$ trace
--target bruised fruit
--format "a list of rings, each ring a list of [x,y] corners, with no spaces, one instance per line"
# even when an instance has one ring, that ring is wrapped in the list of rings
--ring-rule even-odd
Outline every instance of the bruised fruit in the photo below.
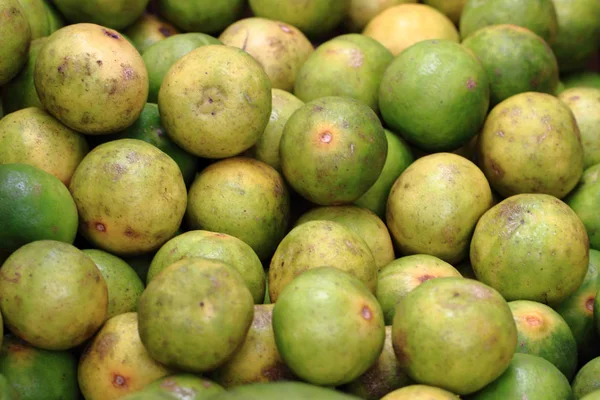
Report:
[[[177,374],[162,378],[144,387],[142,391],[138,393],[148,396],[145,400],[151,400],[153,395],[164,395],[164,400],[209,400],[213,396],[226,391],[223,387],[207,379],[191,374]],[[140,400],[145,398],[141,395]]]
[[[457,400],[459,397],[450,392],[436,387],[425,385],[412,385],[401,389],[397,390],[386,395],[380,400]]]
[[[108,291],[108,307],[106,319],[110,319],[114,316],[130,312],[136,311],[138,300],[144,289],[144,285],[134,270],[123,260],[111,254],[101,250],[91,249],[82,250],[86,255],[92,259],[101,273],[107,285]]]
[[[475,164],[463,157],[449,153],[437,153],[420,158],[409,166],[394,183],[389,195],[387,205],[387,225],[401,252],[406,255],[415,254],[430,254],[452,264],[459,262],[467,256],[472,234],[478,219],[492,206],[492,192],[485,177]]]
[[[99,25],[84,23],[65,26],[52,34],[39,53],[34,72],[34,83],[41,103],[48,111],[64,124],[77,131],[92,135],[113,133],[126,128],[137,120],[146,102],[148,94],[148,74],[140,54],[124,37],[115,31]]]
[[[269,288],[270,300],[275,304],[285,288],[298,276],[307,270],[325,266],[336,268],[356,277],[373,293],[375,293],[377,282],[377,273],[378,269],[373,255],[366,242],[354,231],[337,222],[320,220],[306,222],[297,226],[288,233],[279,244],[271,260],[269,271]]]
[[[245,242],[254,250],[261,260],[268,260],[287,231],[290,209],[289,193],[284,180],[277,171],[262,162],[243,157],[236,157],[213,163],[197,176],[188,193],[187,221],[191,229],[200,229],[228,234]]]
[[[224,45],[238,47],[253,56],[264,69],[270,79],[272,88],[281,89],[288,91],[292,91],[299,70],[313,51],[313,46],[300,30],[294,26],[278,21],[254,17],[239,20],[228,27],[220,34],[219,39]]]
[[[503,373],[510,363],[517,344],[517,330],[509,306],[499,293],[492,288],[474,280],[454,277],[443,277],[427,281],[410,292],[397,306],[392,328],[392,337],[395,353],[401,366],[411,378],[417,382],[442,388],[460,395],[470,394],[483,388]]]
[[[0,86],[4,85],[17,75],[28,59],[28,54],[29,44],[32,38],[32,32],[24,11],[18,0],[0,0]]]
[[[94,334],[104,321],[107,313],[108,293],[106,282],[92,260],[81,251],[69,244],[50,240],[40,240],[21,247],[5,261],[0,272],[0,307],[4,321],[11,332],[38,348],[52,350],[63,350],[72,348],[82,343]]]
[[[184,31],[211,33],[219,32],[232,23],[242,14],[244,5],[244,0],[198,0],[194,1],[184,0],[159,0],[158,5],[159,11],[164,18]]]
[[[573,189],[579,180],[583,171],[583,150],[579,129],[576,121],[568,106],[551,94],[527,92],[510,97],[493,108],[487,118],[478,139],[478,161],[492,188],[504,197],[522,193],[543,193],[562,198]]]
[[[90,152],[80,164],[74,174],[70,184],[70,189],[78,209],[80,218],[80,233],[95,246],[117,255],[134,255],[152,251],[157,249],[174,235],[183,218],[187,202],[185,185],[179,167],[170,157],[153,145],[137,139],[121,139],[102,144]]]
[[[138,315],[134,312],[129,312],[114,317],[108,320],[84,352],[79,363],[78,372],[78,378],[81,391],[86,400],[111,400],[120,398],[129,393],[135,392],[143,388],[147,385],[169,374],[169,370],[151,358],[141,342],[138,332]]]
[[[311,202],[321,205],[337,205],[351,203],[360,197],[374,184],[382,170],[387,152],[387,142],[382,125],[374,111],[357,100],[345,97],[331,96],[312,101],[304,105],[292,114],[285,126],[280,145],[280,155],[283,174],[294,190]]]
[[[214,159],[232,157],[252,147],[263,132],[269,120],[271,109],[271,84],[268,76],[258,62],[242,49],[220,45],[206,45],[195,49],[175,62],[163,80],[158,97],[158,103],[162,122],[172,140],[186,151],[197,156]]]
[[[474,272],[480,281],[495,288],[509,301],[516,300],[530,300],[552,305],[558,304],[575,292],[585,277],[589,260],[589,244],[584,225],[574,212],[562,201],[552,196],[543,194],[522,194],[509,197],[493,207],[480,218],[475,229],[470,249],[470,258]]]
[[[152,14],[148,13],[144,13],[135,23],[127,28],[124,32],[131,40],[140,54],[143,54],[145,50],[157,42],[179,33],[179,32],[175,27]]]
[[[361,237],[369,247],[379,270],[395,259],[394,251],[392,241],[388,230],[383,221],[369,210],[353,206],[333,206],[329,207],[317,207],[305,213],[297,220],[296,225],[297,226],[305,222],[317,220],[325,220],[340,223]]]
[[[286,365],[302,380],[318,385],[339,385],[351,382],[369,369],[380,355],[384,345],[385,329],[382,311],[374,296],[360,280],[341,270],[329,267],[321,267],[306,271],[298,276],[284,289],[273,310],[273,326],[277,347]]]
[[[436,257],[425,254],[418,254],[399,258],[386,265],[379,273],[377,287],[376,296],[383,310],[386,324],[391,325],[393,321],[397,304],[411,291],[421,284],[431,279],[442,277],[461,277],[461,275],[452,265],[447,263]]]
[[[246,384],[262,382],[273,382],[283,380],[295,380],[294,376],[282,360],[277,348],[275,341],[272,322],[272,314],[274,305],[270,304],[254,305],[254,318],[243,344],[235,353],[233,357],[223,365],[210,373],[210,377],[220,384],[227,388]]]
[[[220,261],[197,258],[179,260],[165,269],[150,282],[139,300],[138,308],[140,337],[151,357],[167,366],[190,372],[203,372],[213,370],[226,362],[244,341],[253,319],[253,298],[241,276],[234,268]]]
[[[13,336],[5,336],[0,353],[0,372],[6,379],[18,396],[12,398],[1,397],[7,400],[35,400],[46,399],[79,400],[79,391],[77,381],[77,360],[72,354],[66,351],[50,351],[37,348]]]
[[[33,166],[26,164],[13,163],[0,166],[0,224],[2,228],[0,232],[0,250],[11,252],[23,245],[38,240],[45,239],[73,243],[77,232],[78,218],[77,208],[68,190],[60,180],[53,175]]]
[[[88,0],[84,1],[70,0],[53,0],[53,3],[64,16],[69,21],[73,23],[84,22],[88,22],[119,30],[129,26],[141,16],[150,0],[113,0],[109,1],[99,0]]]
[[[384,347],[377,361],[361,376],[341,388],[345,392],[356,395],[365,400],[379,400],[387,394],[407,385],[411,382],[410,378],[403,372],[394,353],[391,335],[391,326],[386,326]]]
[[[68,186],[75,170],[90,149],[85,139],[81,134],[70,129],[43,110],[36,107],[30,107],[10,114],[0,120],[0,164],[19,163],[32,165],[55,176]]]
[[[235,268],[241,275],[252,294],[255,304],[259,304],[263,302],[265,291],[265,274],[261,261],[249,245],[237,238],[226,234],[199,230],[194,230],[178,235],[163,245],[155,255],[148,271],[147,279],[148,283],[163,270],[172,264],[182,259],[197,257],[221,261]]]

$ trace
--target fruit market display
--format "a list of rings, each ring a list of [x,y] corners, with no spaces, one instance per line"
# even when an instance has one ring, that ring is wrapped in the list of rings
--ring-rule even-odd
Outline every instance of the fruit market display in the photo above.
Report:
[[[600,0],[0,0],[0,400],[600,400]]]

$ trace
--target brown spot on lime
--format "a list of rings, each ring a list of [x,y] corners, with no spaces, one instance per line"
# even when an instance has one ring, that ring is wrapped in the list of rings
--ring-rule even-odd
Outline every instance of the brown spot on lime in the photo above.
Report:
[[[160,27],[159,27],[158,31],[164,36],[167,37],[171,36],[176,33],[175,32],[175,31],[169,27],[164,25]]]
[[[392,341],[394,352],[399,363],[401,367],[406,365],[410,362],[410,357],[408,353],[406,348],[408,344],[407,341],[407,337],[404,331],[398,330],[399,331],[393,332],[393,336]]]
[[[280,29],[286,33],[293,34],[293,32],[288,25],[283,24],[279,24]]]
[[[544,323],[543,322],[542,318],[536,315],[526,315],[525,318],[526,323],[531,326],[540,326]]]
[[[330,143],[332,140],[332,136],[331,132],[327,131],[320,133],[320,138],[319,140],[323,143]]]
[[[139,234],[132,229],[132,228],[128,226],[124,232],[125,236],[130,237],[139,237]]]
[[[128,378],[122,376],[118,374],[113,373],[113,378],[112,383],[114,387],[119,388],[127,388],[128,386]]]
[[[100,360],[103,360],[107,355],[113,351],[113,348],[119,337],[114,333],[107,333],[99,338],[95,344],[94,349],[98,356]]]
[[[96,230],[102,232],[106,232],[106,227],[103,223],[99,222],[98,221],[95,225]]]
[[[477,84],[473,78],[469,78],[466,83],[466,87],[471,91],[476,88]]]
[[[496,132],[495,133],[496,136],[504,137],[505,135],[503,131],[498,131]]]
[[[98,66],[102,66],[103,64],[102,60],[97,60],[96,62]]]
[[[501,178],[504,176],[504,172],[502,168],[493,160],[491,160],[490,165],[491,163],[491,167],[495,175]]]
[[[434,279],[435,277],[435,276],[427,274],[421,276],[420,277],[419,275],[418,280],[422,283],[431,279]]]
[[[123,64],[121,64],[121,66],[123,70],[123,78],[126,80],[130,80],[134,78],[135,76],[135,72],[131,66]]]
[[[113,31],[110,31],[105,28],[102,29],[102,30],[105,35],[113,39],[117,39],[116,40],[120,39],[120,36]]]
[[[372,320],[373,316],[373,314],[370,308],[366,305],[364,305],[361,311],[361,314],[364,319],[368,321]]]
[[[568,99],[571,101],[576,101],[580,99],[580,96],[572,96]]]
[[[201,302],[199,303],[200,307],[204,307],[204,302]]]
[[[586,300],[585,304],[586,308],[591,312],[593,312],[594,306],[595,297],[590,297]]]

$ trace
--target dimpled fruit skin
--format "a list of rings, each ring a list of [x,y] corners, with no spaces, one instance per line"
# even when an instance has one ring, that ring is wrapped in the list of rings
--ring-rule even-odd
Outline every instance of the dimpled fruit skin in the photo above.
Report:
[[[530,300],[553,305],[558,304],[576,291],[583,280],[587,271],[589,259],[589,247],[588,238],[584,225],[574,212],[562,201],[552,196],[543,194],[520,194],[508,198],[497,204],[482,216],[477,225],[471,242],[470,257],[473,269],[478,279],[499,291],[508,301],[517,300]]]
[[[444,277],[427,281],[412,291],[398,304],[392,327],[392,339],[395,352],[401,366],[414,381],[448,390],[459,395],[470,394],[484,387],[502,374],[511,362],[517,343],[517,330],[508,304],[496,290],[475,280],[455,277]]]
[[[20,70],[27,60],[28,56],[29,43],[31,39],[31,30],[23,9],[17,0],[0,0],[0,86],[10,81]]]
[[[215,159],[234,156],[253,146],[263,132],[269,120],[271,109],[271,83],[267,74],[253,57],[241,49],[220,45],[206,45],[195,49],[178,60],[171,68],[163,80],[158,97],[158,103],[162,122],[172,140],[185,150],[197,156]]]
[[[457,43],[449,40],[426,40],[411,46],[395,58],[384,74],[380,88],[379,105],[383,119],[390,129],[400,133],[405,139],[420,149],[427,151],[450,151],[462,146],[478,133],[484,121],[488,110],[490,93],[489,82],[486,72],[474,54]]]
[[[148,94],[148,75],[142,57],[128,41],[116,31],[95,24],[82,23],[66,26],[53,33],[40,51],[36,64],[34,75],[34,82],[40,101],[49,112],[64,124],[77,131],[87,134],[105,134],[117,132],[128,127],[136,121],[145,105]]]

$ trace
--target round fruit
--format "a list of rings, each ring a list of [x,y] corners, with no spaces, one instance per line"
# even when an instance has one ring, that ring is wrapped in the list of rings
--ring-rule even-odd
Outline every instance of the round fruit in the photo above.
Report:
[[[385,321],[386,325],[391,325],[393,321],[397,304],[410,292],[423,283],[431,279],[442,277],[461,277],[461,275],[452,265],[445,262],[436,257],[424,254],[419,254],[415,255],[402,257],[390,263],[381,270],[378,276],[376,295],[384,313]]]
[[[556,58],[548,44],[539,36],[527,29],[514,25],[494,25],[480,29],[463,41],[462,45],[473,51],[485,69],[490,83],[490,102],[493,106],[512,96],[520,93],[533,91],[552,94],[556,92],[559,78]],[[505,51],[510,48],[510,52]],[[523,62],[526,58],[527,62]]]
[[[337,222],[320,220],[305,222],[292,229],[281,241],[272,257],[268,274],[270,299],[274,304],[278,300],[284,289],[298,276],[307,270],[326,266],[336,268],[356,277],[373,293],[375,293],[377,282],[377,273],[378,269],[374,258],[367,244],[357,233]]]
[[[197,257],[221,261],[235,268],[241,275],[253,296],[255,304],[259,304],[263,302],[265,291],[265,274],[261,261],[249,245],[237,238],[226,234],[198,230],[186,232],[176,236],[163,245],[155,255],[148,271],[147,279],[148,283],[163,270],[172,264],[182,259]]]
[[[194,155],[207,158],[224,158],[234,156],[253,146],[263,132],[269,120],[271,109],[271,86],[269,78],[260,65],[253,57],[241,49],[220,45],[204,45],[190,52],[175,62],[163,80],[159,93],[158,102],[162,122],[172,140],[185,150]]]
[[[473,230],[478,220],[492,205],[492,193],[483,173],[470,161],[463,157],[449,153],[438,153],[420,158],[408,167],[395,182],[390,192],[387,204],[387,225],[401,252],[406,255],[415,254],[430,254],[452,264],[459,262],[467,256]]]
[[[268,260],[287,231],[290,209],[290,198],[285,182],[279,173],[264,163],[246,157],[236,157],[213,163],[199,174],[190,188],[188,196],[187,220],[191,229],[199,229],[228,234],[238,238],[251,246],[261,260]]]
[[[88,144],[83,136],[65,126],[43,110],[36,107],[30,107],[15,112],[8,115],[0,120],[0,164],[19,163],[32,165],[55,176],[68,186],[76,168],[89,150]]]
[[[230,389],[225,393],[216,396],[209,400],[261,400],[272,399],[299,400],[313,399],[314,400],[357,400],[355,396],[346,395],[331,389],[317,386],[302,382],[274,382],[272,383],[262,383],[245,385],[241,385]]]
[[[7,327],[17,336],[38,348],[52,350],[63,350],[72,348],[82,343],[94,334],[105,320],[108,302],[107,286],[100,272],[92,260],[82,252],[70,244],[49,240],[39,240],[23,246],[13,253],[4,263],[0,272],[0,308]]]
[[[162,378],[148,385],[140,392],[149,397],[144,398],[148,400],[153,399],[152,395],[163,395],[160,399],[170,400],[170,399],[193,400],[207,400],[213,396],[225,392],[224,388],[212,381],[197,376],[192,374],[182,374],[180,373]]]
[[[470,394],[483,388],[503,373],[510,363],[517,343],[517,330],[508,304],[496,290],[474,280],[454,277],[443,277],[427,281],[413,290],[398,304],[392,327],[392,338],[395,352],[400,364],[411,378],[418,382],[448,390],[460,395]]]
[[[580,399],[584,396],[597,390],[600,390],[600,379],[597,378],[600,374],[600,357],[596,357],[587,363],[580,368],[572,383],[573,394],[575,399]]]
[[[49,30],[49,21],[47,15],[47,11],[44,0],[18,0],[23,9],[25,17],[27,18],[31,31],[31,39],[33,40],[48,36],[51,32]]]
[[[151,281],[142,295],[138,303],[139,333],[143,344],[152,358],[165,365],[179,370],[193,372],[203,372],[213,370],[226,362],[243,342],[250,327],[253,317],[253,298],[241,276],[234,268],[220,261],[197,258],[179,260],[164,270]]]
[[[321,267],[306,271],[294,279],[293,283],[284,289],[273,310],[273,326],[277,347],[286,365],[301,379],[317,385],[339,385],[353,381],[369,369],[378,358],[383,348],[385,336],[385,327],[381,309],[375,298],[361,281],[346,272],[330,267]]]
[[[183,218],[187,202],[185,185],[179,167],[171,158],[153,145],[137,139],[121,139],[100,145],[90,152],[79,165],[71,181],[70,189],[78,209],[80,218],[80,233],[93,244],[105,250],[118,255],[134,255],[152,251],[157,249],[175,234]]]
[[[294,94],[300,99],[306,102],[329,96],[342,96],[354,98],[371,107],[374,111],[378,111],[378,104],[379,88],[384,72],[393,59],[392,54],[384,46],[374,39],[360,34],[348,34],[339,36],[320,45],[300,68],[294,89]]]
[[[561,92],[558,98],[568,105],[575,117],[580,132],[582,145],[583,146],[584,168],[600,163],[600,88],[572,88]]]
[[[581,176],[583,169],[583,150],[578,126],[568,106],[554,96],[542,93],[527,92],[513,96],[502,102],[492,109],[479,136],[478,151],[479,163],[493,189],[505,197],[521,193],[543,193],[562,198],[574,188]]]
[[[89,22],[110,28],[120,30],[130,25],[141,16],[150,0],[112,0],[109,2],[102,0],[87,0],[83,2],[75,0],[53,0],[53,3],[66,18],[69,21],[73,23],[82,22]]]
[[[516,323],[518,335],[518,344],[516,352],[539,356],[553,363],[570,381],[575,374],[578,360],[577,345],[573,334],[564,319],[554,310],[543,304],[525,300],[508,302]]]
[[[270,79],[272,88],[282,89],[288,91],[293,89],[298,71],[313,51],[313,45],[299,29],[291,25],[278,21],[255,17],[241,19],[231,25],[220,34],[219,39],[224,45],[239,47],[254,57],[264,69]]]
[[[459,43],[460,39],[457,29],[452,22],[443,14],[432,7],[422,4],[401,4],[385,9],[373,18],[364,29],[363,34],[377,40],[387,48],[395,57],[409,47],[419,42],[435,39],[443,39]]]
[[[412,385],[401,389],[397,390],[386,395],[380,400],[455,400],[459,397],[454,394],[442,389],[425,385]]]
[[[73,243],[77,232],[78,216],[76,205],[68,190],[58,178],[42,170],[27,164],[6,164],[0,166],[0,225],[2,229],[0,233],[0,250],[12,252],[21,246],[34,241],[44,239],[62,241],[68,243]]]
[[[517,300],[530,300],[552,305],[558,304],[575,292],[585,277],[589,260],[589,248],[587,234],[583,224],[574,212],[562,201],[552,196],[543,194],[521,194],[505,199],[485,213],[478,222],[471,242],[470,257],[473,269],[478,279],[499,291],[508,301]]]
[[[467,0],[463,9],[460,20],[460,32],[462,37],[466,38],[478,30],[490,25],[511,24],[527,28],[541,37],[549,44],[554,43],[557,35],[558,27],[557,16],[554,4],[554,0],[531,0],[527,1],[515,0]]]
[[[600,195],[600,164],[595,164],[585,170],[579,183],[573,191],[565,198],[565,202],[573,209],[586,228],[591,249],[600,250],[600,215],[596,211],[599,203]]]
[[[198,0],[194,1],[184,0],[158,0],[159,11],[166,19],[185,31],[212,33],[219,32],[232,23],[242,14],[244,4],[244,0],[221,0],[217,1],[209,0]]]
[[[490,90],[486,72],[473,53],[457,43],[447,40],[426,40],[412,46],[395,58],[384,74],[380,88],[379,104],[383,118],[387,125],[417,147],[426,151],[441,151],[454,150],[467,142],[478,133],[485,119],[489,107]]]
[[[131,40],[140,54],[143,54],[146,49],[158,42],[174,35],[179,34],[179,32],[175,27],[168,23],[159,19],[154,14],[144,13],[135,23],[128,28],[124,32]]]
[[[280,145],[280,154],[283,174],[292,187],[302,196],[315,204],[324,205],[337,205],[351,203],[364,194],[376,181],[384,165],[387,152],[387,142],[382,125],[374,111],[364,104],[351,98],[331,96],[312,101],[299,108],[289,119],[285,126]]]
[[[136,311],[138,300],[144,289],[144,285],[134,270],[123,260],[115,256],[101,250],[92,249],[82,250],[88,257],[90,257],[100,271],[107,285],[108,291],[108,307],[106,319],[122,314]]]
[[[135,48],[116,31],[94,24],[82,23],[67,26],[53,33],[40,51],[36,64],[34,75],[34,82],[40,101],[49,112],[64,124],[77,131],[87,134],[102,134],[113,133],[124,129],[136,121],[145,105],[148,93],[148,77],[146,68],[140,55]]]
[[[497,379],[482,390],[470,398],[476,400],[517,399],[540,400],[570,400],[573,398],[569,382],[561,372],[552,364],[548,361],[540,357],[527,354],[516,353],[508,369]]]
[[[139,390],[151,383],[169,374],[169,370],[151,358],[141,342],[138,332],[138,315],[134,312],[129,312],[113,317],[107,321],[84,352],[79,363],[78,372],[78,378],[81,391],[86,400],[95,400],[116,399]]]
[[[32,37],[31,29],[23,9],[17,0],[0,0],[0,86],[4,85],[17,75],[27,61],[29,45]]]

